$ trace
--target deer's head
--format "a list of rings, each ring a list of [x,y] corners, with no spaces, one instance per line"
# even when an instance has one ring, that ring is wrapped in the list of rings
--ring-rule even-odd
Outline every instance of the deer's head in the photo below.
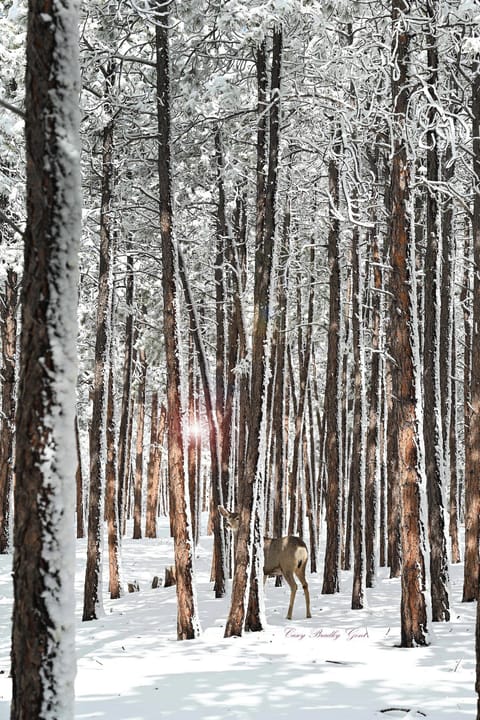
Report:
[[[231,512],[226,509],[220,505],[218,508],[219,513],[223,516],[226,527],[234,533],[238,531],[240,519],[239,513]]]

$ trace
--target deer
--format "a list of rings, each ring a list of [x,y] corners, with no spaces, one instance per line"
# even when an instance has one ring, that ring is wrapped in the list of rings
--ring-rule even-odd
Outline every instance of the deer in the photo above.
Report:
[[[295,576],[297,576],[304,591],[306,607],[306,618],[311,618],[309,588],[305,573],[308,556],[307,546],[301,538],[294,536],[286,536],[278,538],[264,538],[264,585],[268,576],[276,575],[282,575],[285,579],[290,588],[290,601],[286,618],[291,621],[297,588]],[[217,510],[224,519],[225,525],[235,536],[238,531],[240,522],[240,514],[236,512],[231,512],[220,505]]]

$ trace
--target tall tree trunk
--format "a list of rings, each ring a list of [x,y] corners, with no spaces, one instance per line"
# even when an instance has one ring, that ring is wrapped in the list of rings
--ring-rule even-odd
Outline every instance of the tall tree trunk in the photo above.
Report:
[[[449,532],[451,543],[451,559],[452,563],[458,563],[461,561],[459,536],[458,528],[459,516],[459,493],[457,469],[457,393],[456,370],[456,350],[457,346],[455,332],[455,321],[453,313],[452,315],[452,330],[450,338],[451,342],[451,361],[450,365],[452,374],[449,411],[450,409],[450,417],[448,427],[449,431],[449,435],[447,439],[450,445],[449,449],[450,461],[449,519]]]
[[[455,254],[453,232],[453,214],[454,206],[453,197],[448,197],[443,200],[444,206],[441,218],[441,229],[442,245],[440,298],[441,302],[440,315],[440,382],[441,404],[442,428],[446,476],[448,476],[450,459],[449,444],[449,432],[452,400],[451,395],[455,377],[452,367],[452,337],[454,320],[453,297],[453,282],[455,267],[454,262]],[[453,180],[455,172],[455,166],[452,149],[449,144],[445,153],[444,162],[443,181],[448,187]]]
[[[324,571],[322,593],[329,594],[339,592],[340,566],[341,457],[341,440],[339,422],[340,358],[340,296],[341,288],[339,246],[340,225],[338,217],[339,195],[339,160],[340,148],[339,129],[337,129],[329,162],[330,226],[328,238],[328,258],[330,277],[330,290],[328,344],[325,401],[326,431],[326,445],[325,449],[327,476],[326,505],[326,522],[327,530]]]
[[[170,166],[170,81],[168,27],[169,19],[168,6],[158,0],[153,4],[156,12],[156,57],[157,79],[158,147],[158,155],[160,227],[162,247],[162,274],[164,335],[167,373],[168,471],[171,494],[173,526],[177,600],[177,638],[181,640],[194,638],[199,634],[198,615],[193,584],[193,543],[189,521],[189,509],[186,502],[182,419],[181,414],[180,371],[178,353],[176,257],[172,233],[173,220]]]
[[[476,673],[475,688],[477,696],[477,707],[476,720],[480,720],[480,602],[477,603],[476,616],[475,648],[476,650]]]
[[[15,394],[16,372],[15,364],[17,324],[16,319],[18,296],[18,283],[17,274],[14,270],[8,268],[4,291],[0,299],[0,316],[2,351],[2,367],[1,374],[2,396],[0,430],[0,554],[8,553],[10,542],[10,505],[13,475],[13,465],[15,409]]]
[[[132,480],[133,474],[131,458],[132,452],[133,424],[135,405],[135,399],[132,395],[130,399],[130,405],[128,415],[128,420],[126,440],[125,457],[125,467],[123,507],[122,515],[123,517],[122,534],[125,534],[127,517],[130,520],[132,516]],[[134,358],[133,363],[135,365],[136,360]],[[134,357],[137,355],[135,351]]]
[[[293,490],[290,495],[290,514],[288,526],[288,534],[293,535],[295,531],[295,525],[297,513],[297,494],[299,487],[299,464],[301,456],[301,444],[305,421],[305,413],[312,343],[312,333],[314,302],[314,280],[313,276],[315,257],[314,245],[313,242],[310,246],[310,266],[307,310],[307,326],[304,340],[301,331],[302,320],[301,313],[302,304],[301,295],[298,296],[299,349],[299,378],[298,401],[295,422],[295,432],[291,473],[292,477],[291,486]],[[297,291],[301,293],[300,286]]]
[[[131,386],[133,364],[134,340],[134,313],[133,309],[134,293],[134,283],[133,260],[131,256],[127,256],[126,281],[126,292],[125,301],[127,313],[125,335],[125,350],[123,374],[123,384],[120,420],[118,450],[118,508],[121,528],[123,534],[125,530],[125,523],[126,491],[128,471],[127,459],[129,454],[129,447],[128,442],[131,417],[130,410]]]
[[[424,293],[424,344],[423,367],[424,402],[423,422],[428,508],[428,518],[430,550],[430,575],[433,621],[444,621],[450,618],[448,591],[448,567],[443,500],[442,496],[443,474],[443,435],[441,417],[441,398],[438,392],[440,385],[440,267],[439,241],[441,236],[440,210],[437,197],[437,189],[440,178],[439,173],[438,140],[435,125],[437,118],[438,51],[435,26],[438,21],[438,0],[427,0],[427,13],[429,21],[427,56],[429,71],[429,91],[432,96],[432,103],[428,109],[427,152],[426,243]]]
[[[286,347],[285,336],[287,308],[288,270],[288,251],[290,220],[290,206],[288,202],[284,217],[282,249],[280,255],[277,277],[277,302],[276,323],[274,331],[273,345],[275,349],[275,378],[273,394],[273,439],[275,451],[274,468],[275,491],[273,525],[273,537],[282,537],[285,530],[285,491],[287,459],[286,453],[285,412],[286,396],[285,369]]]
[[[394,413],[398,429],[397,461],[400,485],[402,566],[401,579],[401,647],[410,647],[427,644],[427,618],[425,596],[425,581],[424,544],[421,508],[421,479],[419,470],[417,414],[417,403],[414,364],[414,351],[411,330],[414,324],[415,308],[410,289],[414,280],[414,250],[408,209],[410,205],[410,174],[405,135],[405,127],[410,88],[408,71],[410,46],[409,7],[405,0],[392,0],[392,15],[393,31],[392,52],[395,63],[395,71],[392,75],[392,93],[395,118],[394,153],[391,172],[391,269],[390,286],[392,302],[390,321],[391,325],[392,387]]]
[[[216,243],[217,247],[214,272],[215,284],[215,309],[216,331],[216,361],[215,384],[215,395],[218,441],[221,456],[223,444],[223,428],[225,393],[225,274],[224,270],[225,260],[225,248],[227,233],[225,211],[225,196],[223,174],[223,155],[220,132],[217,128],[215,135],[215,153],[218,197],[216,223]],[[226,487],[223,485],[223,494],[226,495]]]
[[[352,592],[352,609],[363,609],[365,602],[366,573],[365,552],[365,451],[366,429],[365,393],[364,343],[362,330],[363,320],[363,284],[361,278],[362,270],[360,261],[359,234],[358,228],[354,228],[352,238],[352,330],[354,373],[354,403],[353,424],[352,457],[350,481],[352,487],[353,505],[353,530],[354,562]]]
[[[84,523],[85,519],[84,514],[84,487],[83,464],[82,460],[80,436],[78,419],[78,415],[76,415],[75,422],[75,437],[77,458],[76,475],[76,514],[77,538],[83,538],[85,535],[85,528]]]
[[[390,568],[390,578],[400,577],[401,571],[400,495],[400,478],[398,466],[398,429],[393,398],[393,384],[392,379],[394,368],[392,360],[387,354],[385,361],[384,391],[385,399],[385,443],[386,465],[385,473],[386,495],[387,554],[387,564]],[[388,218],[393,215],[391,176],[391,167],[386,167],[385,176],[388,181],[389,185],[385,184],[385,208]],[[386,319],[386,344],[387,350],[392,344],[393,329],[390,319]],[[383,257],[387,258],[389,244],[386,236]],[[390,307],[390,318],[392,313]]]
[[[192,332],[190,332],[188,338],[188,422],[187,445],[187,462],[190,510],[192,522],[192,534],[195,545],[199,542],[199,526],[200,514],[197,501],[198,500],[197,485],[198,476],[197,457],[197,446],[198,436],[200,429],[198,425],[199,415],[197,409],[198,402],[195,395],[196,385],[194,343]]]
[[[382,279],[381,262],[376,227],[371,236],[371,253],[373,272],[372,307],[372,334],[371,345],[372,349],[370,375],[368,422],[366,456],[365,503],[365,542],[366,564],[366,586],[370,588],[374,586],[376,573],[376,549],[378,533],[378,497],[379,491],[378,484],[380,461],[381,406],[380,397],[380,323]]]
[[[347,266],[345,282],[345,300],[342,304],[343,311],[341,317],[343,321],[343,331],[341,347],[341,377],[339,394],[341,406],[341,414],[340,435],[342,446],[340,478],[342,478],[341,487],[341,522],[340,526],[341,540],[341,569],[350,570],[351,566],[351,532],[352,498],[349,474],[349,466],[351,443],[351,434],[348,421],[350,412],[351,397],[349,377],[350,335],[350,327],[351,289],[352,285],[351,278],[351,270]]]
[[[238,376],[236,439],[233,445],[236,449],[236,455],[234,469],[237,490],[243,486],[245,465],[247,420],[249,401],[249,391],[250,377],[247,365],[247,341],[243,313],[242,298],[246,289],[247,275],[246,269],[247,263],[247,246],[246,242],[247,232],[246,199],[246,192],[244,188],[237,201],[240,205],[238,216],[238,228],[236,228],[235,237],[234,256],[231,260],[233,269],[234,291],[233,295],[235,324],[238,328],[238,366],[242,366],[242,371]]]
[[[479,575],[479,531],[480,497],[479,479],[480,475],[480,304],[480,194],[477,187],[480,180],[480,62],[476,58],[472,67],[472,111],[473,179],[475,187],[472,219],[474,272],[473,291],[471,368],[469,425],[467,439],[465,445],[465,545],[463,601],[472,601],[478,597]]]
[[[93,404],[90,434],[90,476],[87,551],[84,591],[83,621],[97,619],[102,612],[102,594],[103,528],[106,461],[106,433],[108,390],[108,372],[110,356],[111,328],[111,312],[113,277],[113,240],[112,233],[113,153],[114,124],[111,118],[103,130],[103,160],[102,193],[100,219],[100,258],[96,326],[95,363],[93,387]],[[109,108],[115,75],[115,66],[112,60],[105,71],[105,97]]]
[[[218,429],[207,364],[207,358],[200,330],[200,326],[187,276],[183,254],[178,250],[179,274],[184,290],[185,299],[190,320],[190,328],[195,344],[204,394],[205,407],[209,429],[209,440],[211,464],[211,474],[212,498],[215,508],[223,504],[220,465],[220,453],[218,439]],[[213,515],[214,544],[213,569],[215,596],[219,598],[224,596],[226,576],[224,536],[221,526],[219,513],[215,511]]]
[[[11,720],[30,718],[60,718],[70,720],[74,718],[75,638],[74,594],[75,541],[74,530],[75,487],[75,407],[78,276],[78,250],[81,232],[81,195],[78,93],[80,88],[77,29],[79,20],[77,2],[51,3],[46,14],[44,1],[32,0],[28,5],[26,54],[26,118],[27,220],[24,241],[24,271],[21,296],[22,314],[20,349],[20,371],[16,425],[13,585],[14,598],[12,632],[12,689]]]
[[[243,320],[242,298],[245,288],[245,246],[247,229],[245,188],[238,187],[236,196],[233,229],[233,235],[227,235],[226,261],[230,269],[230,302],[228,322],[225,404],[223,416],[221,458],[221,472],[223,500],[231,506],[237,490],[236,482],[239,478],[239,472],[235,469],[243,466],[243,452],[238,423],[244,423],[244,415],[239,408],[245,400],[245,391],[242,397],[242,389],[249,384],[245,373],[239,378],[236,371],[238,367],[245,364],[247,353],[245,331]],[[231,532],[225,528],[225,539],[226,555],[229,560],[229,578],[232,574]],[[234,416],[235,406],[238,414],[237,432],[239,441],[236,446],[237,456],[233,453]]]
[[[106,443],[107,447],[106,462],[105,512],[107,523],[109,562],[109,590],[111,599],[118,599],[122,594],[122,588],[120,574],[120,533],[117,496],[118,488],[118,475],[115,426],[114,389],[113,362],[111,361],[109,370],[108,389],[107,420]]]
[[[152,412],[151,425],[150,454],[147,475],[147,499],[146,516],[145,537],[150,538],[156,538],[157,534],[157,520],[159,501],[159,492],[160,474],[166,418],[166,407],[162,404],[160,410],[160,416],[158,419],[158,392],[152,394]]]
[[[264,170],[265,165],[266,97],[266,49],[264,40],[257,52],[258,108],[257,147],[257,199],[254,308],[249,414],[249,430],[245,466],[245,476],[241,493],[241,520],[237,541],[231,605],[224,637],[241,636],[244,625],[247,630],[262,630],[264,623],[259,595],[263,581],[262,567],[263,541],[261,530],[263,526],[258,514],[258,501],[264,496],[259,477],[260,467],[260,439],[264,417],[263,399],[264,395],[268,352],[268,326],[275,227],[275,205],[277,186],[279,143],[280,97],[280,81],[282,46],[282,33],[280,29],[274,29],[273,36],[270,107],[269,111],[270,135],[267,178],[265,183]],[[250,593],[248,608],[244,605],[249,589]]]
[[[267,73],[266,40],[263,40],[256,53],[257,97],[257,143],[255,273],[254,302],[254,319],[252,335],[252,350],[248,418],[248,435],[245,458],[245,466],[239,486],[239,501],[240,525],[236,540],[235,551],[235,564],[230,609],[225,631],[225,637],[241,636],[244,628],[249,608],[246,602],[252,586],[251,574],[254,563],[252,543],[255,544],[255,525],[258,476],[258,443],[261,424],[264,367],[263,348],[258,345],[261,339],[266,337],[266,314],[260,319],[262,309],[259,303],[264,303],[266,298],[261,295],[262,288],[260,282],[262,272],[270,281],[271,256],[267,255],[262,268],[264,245],[266,201],[266,188],[265,169],[267,161],[267,88],[268,84]],[[253,584],[254,589],[260,589],[254,577]],[[260,617],[257,629],[262,629]]]
[[[140,539],[142,535],[141,523],[142,519],[143,495],[143,458],[144,436],[145,414],[145,400],[146,388],[147,366],[146,356],[144,348],[140,348],[138,354],[140,373],[137,396],[136,452],[135,467],[134,500],[134,516],[133,539]]]

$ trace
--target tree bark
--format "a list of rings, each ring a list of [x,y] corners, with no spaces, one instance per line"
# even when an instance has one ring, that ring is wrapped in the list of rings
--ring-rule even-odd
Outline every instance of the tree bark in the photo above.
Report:
[[[90,437],[90,477],[88,523],[87,554],[84,589],[83,621],[97,619],[102,613],[102,567],[104,502],[106,461],[106,433],[108,390],[108,372],[110,357],[112,288],[113,284],[113,243],[111,221],[113,186],[113,156],[114,122],[110,118],[105,127],[103,133],[103,167],[101,209],[100,214],[100,254],[96,327],[95,362],[93,389],[93,404]],[[110,61],[105,72],[105,95],[107,112],[111,110],[110,101],[115,75],[115,64]]]
[[[302,304],[300,295],[298,299],[299,345],[299,379],[298,400],[295,421],[295,431],[291,472],[290,513],[288,527],[288,535],[294,535],[297,516],[297,502],[299,466],[301,455],[301,449],[302,435],[304,431],[305,413],[312,343],[312,333],[314,302],[314,281],[313,274],[315,258],[314,246],[313,242],[310,247],[310,271],[307,310],[307,324],[305,337],[302,343],[303,335],[300,331],[302,322],[301,313]],[[297,292],[301,292],[300,287]]]
[[[129,455],[128,444],[129,437],[131,384],[133,364],[134,340],[134,313],[133,309],[134,293],[134,283],[133,260],[131,256],[127,256],[126,283],[126,292],[125,301],[127,313],[125,335],[125,352],[123,374],[123,383],[118,446],[118,508],[121,531],[125,532],[126,487],[128,482],[128,469],[127,459]]]
[[[440,386],[440,269],[439,242],[441,235],[440,211],[437,198],[437,189],[440,178],[439,174],[438,141],[435,125],[437,118],[436,106],[438,75],[438,53],[435,27],[438,20],[438,0],[427,0],[427,11],[429,26],[427,37],[427,56],[430,75],[429,88],[433,101],[428,109],[427,150],[426,243],[424,293],[424,344],[423,367],[424,402],[423,425],[427,489],[430,554],[430,575],[433,621],[447,621],[450,617],[448,591],[448,568],[442,488],[443,482],[443,434],[441,418],[441,398],[438,391]]]
[[[194,340],[191,331],[188,337],[188,422],[187,455],[188,482],[189,490],[190,510],[192,522],[192,534],[195,545],[198,545],[199,537],[200,511],[198,505],[198,482],[197,445],[199,438],[200,429],[198,423],[199,418],[198,407],[198,400],[196,396],[196,373],[194,347]]]
[[[340,566],[341,458],[341,442],[339,422],[340,358],[340,294],[341,288],[339,250],[339,240],[340,226],[338,217],[339,195],[339,160],[340,146],[339,129],[334,137],[329,166],[330,226],[328,238],[328,260],[330,276],[329,326],[328,335],[328,348],[326,378],[325,411],[326,419],[326,444],[325,448],[327,477],[326,506],[326,521],[327,531],[322,594],[339,593]]]
[[[144,436],[145,414],[145,400],[146,388],[147,366],[146,356],[144,348],[140,348],[138,354],[138,359],[140,367],[140,374],[137,397],[136,453],[135,466],[134,501],[134,516],[133,539],[140,539],[142,535],[141,523],[142,519],[143,471],[143,458]]]
[[[120,573],[120,533],[117,496],[118,488],[118,475],[116,445],[115,425],[114,390],[113,368],[111,361],[109,370],[108,389],[107,422],[106,443],[107,447],[105,507],[105,512],[107,523],[107,527],[109,562],[109,590],[111,599],[118,599],[123,594]]]
[[[394,151],[391,173],[391,193],[392,211],[390,228],[391,236],[391,267],[390,286],[392,302],[390,321],[391,325],[392,387],[394,414],[398,430],[397,460],[400,485],[402,566],[401,577],[401,647],[409,647],[428,644],[425,586],[424,542],[421,509],[421,479],[419,470],[416,386],[414,372],[414,349],[412,345],[411,329],[414,324],[415,308],[410,288],[414,280],[414,251],[408,210],[410,202],[410,172],[405,137],[405,125],[410,89],[408,74],[410,46],[409,7],[405,0],[392,0],[393,41],[392,48],[396,69],[392,76],[392,93],[395,124]]]
[[[78,414],[75,419],[75,436],[77,457],[76,480],[76,510],[77,532],[77,538],[83,538],[85,535],[85,521],[84,498],[84,484],[83,465],[81,453],[80,433],[79,431]]]
[[[32,0],[28,7],[26,54],[26,116],[27,220],[24,241],[24,271],[21,296],[22,316],[20,346],[20,370],[16,425],[14,526],[11,720],[59,718],[74,720],[75,640],[74,589],[75,545],[75,408],[78,277],[78,250],[81,232],[81,191],[78,93],[80,89],[77,30],[79,19],[77,2],[51,3],[46,14],[44,1]]]
[[[286,446],[287,437],[285,432],[286,402],[285,364],[286,350],[285,336],[287,309],[288,265],[288,249],[290,225],[290,207],[288,203],[284,218],[282,247],[277,275],[277,310],[273,341],[273,346],[275,350],[275,375],[273,395],[273,440],[275,452],[274,465],[274,475],[275,489],[273,523],[273,537],[282,537],[285,531],[285,504],[286,500],[285,493],[287,463]]]
[[[8,268],[4,292],[0,298],[0,317],[2,348],[2,368],[1,373],[2,395],[0,431],[0,555],[9,552],[10,538],[10,507],[13,477],[14,428],[15,418],[15,396],[16,370],[15,366],[17,323],[16,318],[18,298],[18,283],[17,274],[13,269]]]
[[[452,563],[459,563],[461,559],[458,527],[459,517],[459,491],[457,467],[457,393],[456,370],[456,351],[457,345],[456,341],[454,316],[452,316],[452,330],[450,338],[451,342],[451,361],[450,365],[452,374],[449,406],[450,416],[448,427],[449,433],[447,439],[450,445],[449,449],[450,463],[449,516],[449,532],[451,543],[451,559]]]
[[[352,454],[350,480],[353,490],[353,534],[354,560],[351,609],[363,609],[365,602],[366,574],[365,551],[365,452],[366,430],[365,393],[364,345],[362,329],[363,321],[363,284],[361,280],[359,237],[359,229],[354,227],[352,237],[352,330],[354,373],[354,400]]]
[[[263,400],[264,396],[268,353],[268,328],[275,227],[275,208],[278,166],[280,105],[280,81],[282,46],[282,31],[276,28],[273,33],[271,80],[271,99],[269,112],[270,132],[268,171],[266,182],[264,175],[265,160],[266,102],[266,50],[264,41],[257,52],[258,110],[257,143],[257,198],[254,309],[249,414],[248,425],[249,429],[243,486],[240,490],[240,511],[241,519],[237,540],[231,605],[224,637],[238,636],[242,634],[244,623],[247,630],[262,630],[264,623],[259,595],[263,581],[261,565],[263,552],[261,528],[263,524],[258,516],[258,503],[263,494],[259,476],[260,468],[260,438],[264,416]],[[247,608],[245,602],[248,592],[250,596]]]
[[[150,455],[147,474],[147,498],[146,517],[145,536],[148,538],[156,538],[157,534],[157,520],[159,501],[159,492],[160,472],[163,449],[163,445],[166,420],[166,407],[162,404],[160,410],[160,416],[158,419],[158,392],[152,394],[152,413],[151,426]]]
[[[168,469],[173,526],[177,600],[177,639],[182,640],[196,638],[200,631],[193,584],[193,543],[189,521],[189,509],[186,502],[182,419],[181,414],[180,373],[178,354],[176,256],[172,232],[173,217],[170,166],[170,81],[168,27],[169,20],[168,7],[157,0],[154,5],[156,13],[156,57],[157,79],[158,147],[158,157],[160,226],[162,250],[163,313],[167,379],[167,407]]]
[[[209,443],[210,449],[212,497],[215,508],[223,504],[223,498],[220,467],[220,452],[218,440],[218,428],[210,382],[206,354],[200,330],[200,326],[187,276],[183,255],[179,249],[178,255],[179,267],[179,275],[183,286],[186,304],[190,320],[190,332],[192,333],[196,349],[204,394],[205,407],[209,431]],[[213,572],[215,596],[219,598],[224,596],[226,576],[224,535],[221,528],[219,513],[214,511],[213,516],[214,544]]]
[[[476,58],[472,67],[472,111],[473,179],[475,186],[472,221],[474,274],[472,320],[471,329],[472,335],[470,397],[470,410],[468,418],[468,432],[465,445],[465,544],[463,601],[472,601],[478,597],[479,575],[479,534],[480,490],[478,480],[480,476],[480,309],[480,194],[477,189],[480,178],[480,63]]]
[[[370,378],[366,461],[365,502],[365,542],[366,564],[366,586],[370,588],[374,587],[376,574],[376,545],[379,532],[378,525],[379,513],[378,508],[380,456],[381,409],[380,396],[380,333],[382,276],[380,255],[376,228],[371,235],[371,258],[373,270],[372,309],[372,335],[371,344],[372,352],[371,359]]]

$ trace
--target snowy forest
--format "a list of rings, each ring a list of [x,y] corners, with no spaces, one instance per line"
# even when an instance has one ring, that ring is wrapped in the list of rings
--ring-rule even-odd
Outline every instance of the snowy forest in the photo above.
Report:
[[[480,2],[470,0],[2,0],[0,10],[0,720],[204,718],[427,718],[439,720],[480,717],[479,519],[480,499]],[[121,649],[130,659],[119,689],[105,690],[120,671],[103,667]],[[160,678],[172,674],[155,699],[151,682],[152,665]],[[96,677],[85,663],[103,650]],[[151,627],[159,645],[137,641]],[[217,651],[229,682],[213,668]]]

